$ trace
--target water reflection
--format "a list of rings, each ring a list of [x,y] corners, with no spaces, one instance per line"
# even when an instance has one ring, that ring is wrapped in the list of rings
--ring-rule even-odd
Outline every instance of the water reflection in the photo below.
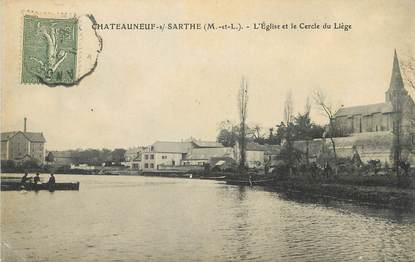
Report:
[[[258,188],[231,186],[211,181],[137,177],[87,177],[61,176],[61,180],[80,180],[82,186],[78,192],[28,192],[24,194],[17,192],[1,192],[2,255],[3,261],[141,261],[230,261],[249,260],[272,261],[356,261],[409,260],[415,256],[415,223],[413,214],[397,210],[379,209],[326,199],[320,200],[303,196],[298,198]]]
[[[292,201],[299,204],[310,205],[316,205],[327,208],[336,210],[339,212],[346,214],[357,214],[368,217],[380,218],[397,222],[398,223],[415,223],[415,210],[410,210],[399,208],[390,208],[377,206],[366,203],[360,203],[350,200],[342,200],[331,197],[318,196],[300,193],[292,193],[276,192],[269,188],[262,188],[263,190],[271,193],[275,198],[287,201]]]

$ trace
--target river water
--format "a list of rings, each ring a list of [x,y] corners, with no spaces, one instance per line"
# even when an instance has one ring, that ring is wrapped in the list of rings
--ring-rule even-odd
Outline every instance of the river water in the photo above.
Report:
[[[2,261],[237,261],[244,260],[267,261],[415,261],[415,214],[406,212],[362,206],[334,201],[328,203],[292,200],[279,193],[266,191],[261,188],[231,186],[215,181],[150,177],[84,176],[56,175],[57,182],[81,181],[80,191],[1,192],[1,241]]]

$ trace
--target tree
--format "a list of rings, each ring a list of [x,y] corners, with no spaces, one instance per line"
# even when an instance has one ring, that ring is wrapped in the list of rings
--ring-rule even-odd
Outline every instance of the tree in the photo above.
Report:
[[[296,163],[299,159],[298,155],[298,151],[294,147],[294,142],[296,134],[295,127],[295,125],[291,122],[286,123],[282,122],[281,123],[281,124],[277,126],[277,135],[279,135],[280,136],[282,141],[283,141],[281,151],[281,155],[287,164],[289,169],[289,175],[292,176],[294,167],[295,167]]]
[[[219,126],[219,133],[217,137],[217,141],[226,147],[232,147],[235,145],[239,138],[239,128],[233,123],[229,120],[225,120],[227,121],[222,121]]]
[[[239,139],[240,153],[240,161],[239,165],[241,170],[245,169],[246,159],[246,122],[247,114],[248,92],[248,87],[247,83],[244,78],[243,78],[241,82],[238,98],[239,117],[240,119],[240,135]]]
[[[308,113],[303,113],[305,114],[299,114],[295,117],[294,118],[293,123],[295,132],[294,136],[295,140],[309,140],[317,138],[322,138],[324,132],[324,128],[323,127],[312,122],[310,117]]]
[[[45,161],[50,163],[54,162],[55,159],[53,153],[51,152],[49,152],[45,159]]]
[[[249,130],[249,135],[252,141],[259,144],[264,144],[267,142],[265,137],[263,133],[263,129],[260,124],[256,124],[251,128],[247,127]]]
[[[119,149],[114,149],[111,154],[112,156],[112,161],[119,164],[120,163],[125,161],[125,154],[126,150],[125,149],[117,148]]]
[[[335,114],[337,110],[331,103],[327,102],[327,98],[325,93],[321,90],[317,90],[314,94],[314,99],[315,103],[319,106],[322,111],[327,117],[329,121],[329,126],[332,131],[336,129],[335,124]],[[335,142],[333,138],[333,132],[329,132],[329,135],[332,146],[334,157],[335,171],[337,175],[337,158],[336,147]]]
[[[297,140],[302,140],[306,141],[306,160],[308,164],[309,162],[309,144],[310,140],[317,138],[321,138],[322,137],[324,132],[324,128],[311,122],[310,116],[309,115],[310,111],[307,111],[303,114],[298,114],[294,119],[294,139]]]
[[[10,169],[12,170],[16,168],[16,163],[12,160],[1,160],[1,166],[2,170],[6,170]]]
[[[108,149],[103,148],[103,149],[100,150],[99,155],[99,162],[102,163],[107,162],[112,160],[112,151]]]
[[[73,161],[76,164],[101,165],[103,162],[112,161],[112,151],[107,149],[97,150],[99,149],[87,149],[85,150],[79,149],[75,150],[70,150]]]
[[[40,167],[38,161],[34,159],[28,159],[30,160],[25,160],[21,165],[22,168],[25,169],[35,169]]]
[[[294,109],[293,105],[292,94],[291,90],[287,93],[286,98],[286,99],[284,103],[284,121],[285,123],[289,123],[292,122],[293,119]]]
[[[267,144],[274,145],[279,145],[281,142],[281,138],[279,137],[275,134],[274,133],[274,128],[269,128],[269,135],[267,140],[266,141]]]

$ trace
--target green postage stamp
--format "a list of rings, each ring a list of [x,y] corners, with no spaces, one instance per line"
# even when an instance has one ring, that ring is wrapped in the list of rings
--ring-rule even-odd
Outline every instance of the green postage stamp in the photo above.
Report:
[[[77,54],[77,24],[78,22],[76,18],[63,19],[45,18],[36,17],[36,16],[25,15],[23,29],[22,70],[22,83],[37,84],[37,83],[52,84],[73,84],[76,78]]]

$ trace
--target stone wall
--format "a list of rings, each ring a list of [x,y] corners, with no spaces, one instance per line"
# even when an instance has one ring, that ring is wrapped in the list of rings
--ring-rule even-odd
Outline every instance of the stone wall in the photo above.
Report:
[[[393,164],[393,142],[394,136],[391,132],[385,131],[383,132],[375,132],[357,133],[347,137],[342,137],[334,138],[337,156],[341,158],[352,158],[355,153],[357,152],[364,163],[370,160],[379,160],[383,163]],[[318,162],[325,161],[321,159],[332,156],[332,146],[330,138],[324,139],[316,139],[309,141],[294,141],[294,147],[305,155],[308,149],[309,160],[312,162]],[[415,157],[413,153],[406,151],[401,153],[413,166],[415,163]]]

